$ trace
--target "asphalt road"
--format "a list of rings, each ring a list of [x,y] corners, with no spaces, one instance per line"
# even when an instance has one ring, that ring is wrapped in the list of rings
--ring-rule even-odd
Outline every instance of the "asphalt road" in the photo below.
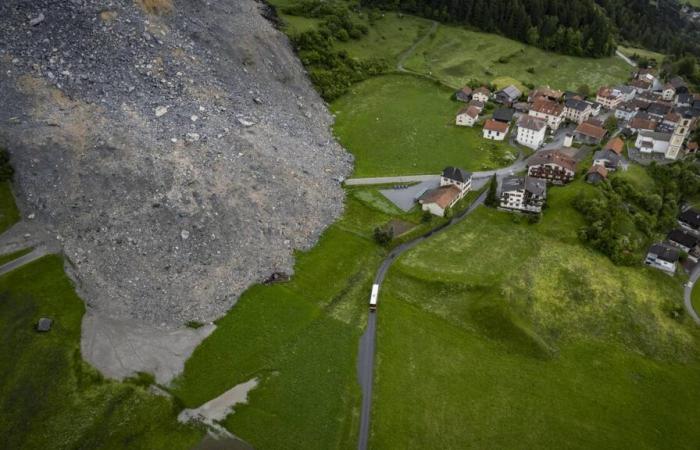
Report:
[[[380,310],[381,286],[390,267],[399,256],[435,234],[440,233],[463,220],[480,205],[484,202],[488,194],[487,189],[465,210],[455,216],[447,223],[438,227],[411,241],[402,244],[391,250],[378,269],[374,281],[379,287],[378,307],[376,312],[370,312],[366,329],[360,340],[357,367],[359,380],[362,392],[362,402],[360,416],[360,427],[358,443],[358,450],[367,450],[370,429],[373,377],[376,340],[376,324],[378,311]]]
[[[687,311],[693,320],[700,326],[700,317],[697,311],[694,310],[691,298],[693,287],[697,281],[700,276],[700,264],[697,264],[690,275],[689,282],[685,285],[684,294],[684,301],[685,307]]]

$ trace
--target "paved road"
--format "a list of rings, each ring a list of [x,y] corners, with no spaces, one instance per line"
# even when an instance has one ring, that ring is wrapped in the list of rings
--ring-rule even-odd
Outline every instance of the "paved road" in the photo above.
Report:
[[[628,64],[633,67],[637,67],[636,63],[629,58],[621,52],[618,50],[615,51],[616,55],[621,58]]]
[[[362,399],[358,445],[358,450],[366,450],[368,445],[371,411],[373,376],[375,353],[377,311],[369,314],[367,327],[360,340],[357,367],[359,380],[362,392]],[[482,193],[468,208],[455,216],[447,223],[413,240],[400,245],[393,249],[381,264],[375,276],[374,283],[380,286],[379,290],[381,295],[381,285],[390,267],[399,256],[435,234],[440,233],[461,221],[482,204],[488,194],[488,190]]]
[[[382,184],[403,183],[407,183],[429,181],[439,179],[440,175],[431,174],[429,175],[397,176],[391,177],[380,177],[358,178],[345,179],[345,184],[349,186],[358,185],[373,185]]]
[[[691,297],[693,287],[700,276],[700,264],[697,264],[690,275],[689,282],[686,284],[684,292],[684,301],[685,307],[687,311],[693,320],[700,326],[700,317],[693,307]]]
[[[0,266],[0,275],[3,275],[11,271],[24,265],[32,262],[50,253],[52,253],[45,247],[40,247],[35,249],[29,253]]]

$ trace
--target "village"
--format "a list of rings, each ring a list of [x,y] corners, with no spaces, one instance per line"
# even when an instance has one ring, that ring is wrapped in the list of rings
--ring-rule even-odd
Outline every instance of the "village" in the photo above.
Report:
[[[698,142],[692,137],[700,116],[700,95],[690,91],[685,81],[677,76],[663,83],[652,69],[635,69],[627,83],[616,87],[602,86],[591,96],[575,92],[558,90],[545,86],[534,89],[527,95],[513,85],[494,91],[483,85],[475,87],[465,86],[454,94],[454,99],[465,104],[456,114],[455,125],[461,127],[481,127],[483,139],[508,142],[520,155],[517,161],[505,169],[471,173],[456,167],[445,167],[438,180],[424,181],[411,189],[404,185],[381,191],[387,198],[406,211],[416,204],[427,214],[443,217],[470,191],[483,189],[493,176],[497,190],[498,208],[535,219],[543,212],[547,198],[548,185],[560,186],[572,182],[579,173],[587,182],[595,185],[605,181],[616,171],[626,171],[631,164],[667,164],[698,152]],[[678,219],[678,228],[670,230],[664,242],[657,242],[649,247],[644,264],[673,275],[680,263],[686,262],[686,270],[692,268],[700,256],[700,211],[686,205]],[[584,161],[591,161],[590,166],[580,167]]]

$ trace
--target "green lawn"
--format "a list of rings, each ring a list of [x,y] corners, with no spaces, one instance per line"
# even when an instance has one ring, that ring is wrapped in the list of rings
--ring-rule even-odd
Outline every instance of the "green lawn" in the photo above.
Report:
[[[513,78],[521,82],[536,85],[547,84],[558,89],[574,89],[583,84],[589,85],[593,90],[602,85],[618,83],[627,80],[631,67],[617,57],[612,57],[599,59],[579,58],[552,53],[494,34],[477,32],[453,26],[440,25],[435,36],[418,46],[412,57],[406,62],[406,68],[434,76],[455,87],[461,86],[471,79],[490,81],[503,77]],[[498,62],[502,58],[506,58],[504,62]]]
[[[700,314],[700,289],[696,289],[695,286],[692,291],[691,300],[691,301],[693,308],[696,312],[696,313]]]
[[[10,182],[6,181],[0,183],[0,234],[6,230],[20,219],[20,215],[15,203]]]
[[[618,46],[618,50],[626,56],[631,57],[636,54],[640,56],[645,57],[649,59],[654,59],[660,64],[664,60],[665,56],[661,53],[656,52],[640,48],[620,46]]]
[[[682,311],[682,289],[679,280],[645,267],[617,267],[600,254],[579,244],[575,234],[583,219],[567,204],[577,191],[592,188],[579,181],[567,187],[549,190],[549,205],[540,224],[530,225],[516,215],[483,208],[451,230],[432,238],[402,257],[391,271],[382,290],[378,330],[378,348],[371,446],[377,448],[691,448],[700,440],[700,430],[694,424],[700,420],[700,371],[697,330],[685,316],[680,322],[670,318],[673,312]]]
[[[95,370],[81,360],[79,345],[81,322],[85,307],[82,300],[75,294],[72,284],[64,274],[62,259],[57,256],[48,256],[0,277],[0,334],[3,338],[0,351],[0,448],[15,449],[51,448],[56,449],[90,448],[111,449],[131,448],[154,449],[192,448],[202,437],[204,431],[181,425],[176,421],[176,406],[170,399],[150,394],[143,388],[130,383],[120,383],[103,380]],[[54,326],[50,332],[41,335],[33,330],[37,320],[44,316],[54,319]]]
[[[435,83],[409,75],[389,75],[373,78],[354,86],[350,92],[333,103],[330,107],[336,116],[335,133],[342,145],[356,156],[354,177],[437,173],[447,166],[457,166],[467,170],[480,170],[508,165],[507,157],[514,158],[516,151],[506,143],[485,140],[481,136],[481,127],[467,128],[454,125],[455,115],[463,104],[451,100],[451,91]]]
[[[223,423],[228,429],[260,449],[294,448],[307,449],[352,448],[356,445],[358,411],[360,399],[355,366],[358,341],[365,323],[368,297],[374,273],[386,250],[373,242],[372,231],[395,217],[416,222],[420,220],[419,212],[403,214],[379,196],[375,188],[351,188],[347,197],[345,215],[323,234],[319,242],[311,251],[298,254],[291,282],[269,285],[257,285],[247,290],[228,314],[218,321],[216,331],[199,346],[186,364],[184,374],[175,381],[173,392],[186,406],[196,406],[217,396],[234,385],[255,377],[261,380],[260,385],[249,393],[249,404],[240,407]]]

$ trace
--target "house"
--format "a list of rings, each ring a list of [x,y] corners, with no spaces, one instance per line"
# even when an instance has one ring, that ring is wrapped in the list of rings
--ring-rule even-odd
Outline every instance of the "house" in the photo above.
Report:
[[[621,103],[615,108],[614,115],[617,119],[626,122],[631,120],[635,115],[638,110],[635,104],[631,101]]]
[[[477,107],[473,106],[466,106],[459,111],[456,117],[456,125],[461,126],[465,126],[472,127],[477,121],[479,117],[479,111]]]
[[[586,182],[593,184],[597,184],[601,182],[606,179],[607,179],[608,171],[603,165],[599,164],[593,164],[587,173],[586,178]]]
[[[680,94],[676,97],[675,101],[675,105],[678,107],[691,107],[693,104],[695,100],[693,94],[689,93],[683,93],[685,94]]]
[[[627,126],[633,133],[637,133],[643,131],[655,131],[657,124],[655,120],[649,118],[645,115],[640,115],[639,112],[628,124]]]
[[[600,104],[604,108],[610,110],[615,109],[623,100],[622,94],[614,89],[607,87],[601,87],[597,92],[596,98],[596,102]]]
[[[670,83],[666,83],[663,88],[661,92],[661,98],[666,101],[671,101],[675,98],[676,92],[674,86]]]
[[[528,174],[531,177],[543,179],[553,184],[562,185],[574,180],[577,162],[559,150],[544,150],[536,153],[529,159],[527,164]]]
[[[553,89],[548,86],[541,86],[530,92],[528,96],[528,102],[533,103],[539,99],[544,99],[556,102],[559,102],[562,98],[564,94],[562,91]]]
[[[671,131],[672,132],[681,121],[681,114],[672,111],[672,112],[667,113],[664,117],[661,123],[669,127]]]
[[[698,230],[700,227],[700,212],[692,208],[688,208],[679,215],[678,222],[682,227],[693,230]]]
[[[675,229],[668,233],[667,237],[667,241],[678,248],[682,251],[689,253],[696,249],[698,242],[698,238],[694,236],[688,232],[684,230],[679,229]]]
[[[487,88],[483,86],[472,91],[472,99],[483,103],[484,104],[488,102],[491,96],[491,91]]]
[[[446,210],[451,207],[459,201],[461,192],[459,188],[453,185],[446,186],[441,186],[437,188],[426,191],[418,200],[422,210],[427,211],[434,215],[442,217],[444,216]]]
[[[510,85],[495,93],[495,102],[503,104],[510,105],[519,99],[522,94],[520,90],[513,85]]]
[[[689,154],[694,154],[698,152],[698,148],[700,147],[698,142],[694,141],[692,141],[686,144],[686,153]]]
[[[540,178],[512,176],[503,179],[501,186],[501,190],[500,207],[506,209],[534,213],[540,213],[546,199],[546,181]]]
[[[532,105],[528,114],[536,118],[544,120],[551,131],[557,131],[564,118],[564,106],[560,104],[544,98],[538,98]]]
[[[52,320],[48,318],[40,318],[36,326],[36,330],[40,332],[49,332],[52,326]]]
[[[547,127],[545,121],[529,115],[522,115],[517,123],[518,129],[516,139],[517,142],[532,149],[537,149],[544,143]]]
[[[675,92],[675,94],[682,94],[687,93],[690,91],[689,90],[686,83],[681,77],[677,76],[669,80],[669,84],[674,88]]]
[[[485,103],[481,101],[474,99],[472,99],[468,104],[468,106],[472,106],[478,109],[479,114],[482,112],[485,106]]]
[[[593,158],[593,165],[598,165],[602,166],[609,171],[613,171],[617,170],[620,166],[622,161],[622,156],[611,150],[600,150],[595,152]]]
[[[587,102],[590,104],[591,112],[591,116],[596,117],[600,114],[602,110],[602,106],[600,103],[596,102]]]
[[[625,85],[621,85],[616,87],[615,90],[619,92],[622,97],[622,101],[625,102],[631,101],[635,96],[636,95],[636,91],[634,87]]]
[[[664,103],[658,102],[653,102],[647,107],[646,111],[650,118],[654,119],[658,121],[662,120],[667,114],[671,112],[672,108],[672,105]]]
[[[472,96],[472,88],[468,86],[466,86],[456,92],[455,95],[455,99],[462,102],[467,103],[471,100]]]
[[[637,94],[640,94],[644,92],[648,92],[653,86],[653,81],[642,79],[636,79],[629,82],[628,85],[634,88]]]
[[[455,186],[460,189],[461,194],[459,198],[461,199],[471,188],[472,178],[472,174],[459,168],[453,167],[446,167],[441,174],[440,186]]]
[[[665,155],[669,147],[672,135],[668,133],[641,130],[638,134],[635,142],[635,146],[641,153],[652,154],[661,154]]]
[[[624,148],[624,142],[620,137],[616,137],[612,139],[605,145],[604,150],[609,150],[613,151],[619,155],[622,155]]]
[[[564,105],[564,118],[579,124],[587,120],[591,116],[592,112],[592,107],[590,103],[583,100],[578,100],[573,98],[566,101]]]
[[[646,255],[645,264],[650,266],[667,272],[671,274],[675,273],[680,254],[678,250],[670,245],[661,243],[659,244],[653,244]]]
[[[509,124],[513,118],[515,111],[509,108],[499,108],[493,112],[492,116],[493,120]]]
[[[509,129],[508,124],[490,119],[484,123],[482,132],[484,138],[492,140],[497,140],[499,141],[504,140]]]
[[[593,144],[599,144],[607,134],[607,130],[602,127],[599,121],[590,119],[580,124],[579,124],[574,133],[575,138],[582,143]]]

